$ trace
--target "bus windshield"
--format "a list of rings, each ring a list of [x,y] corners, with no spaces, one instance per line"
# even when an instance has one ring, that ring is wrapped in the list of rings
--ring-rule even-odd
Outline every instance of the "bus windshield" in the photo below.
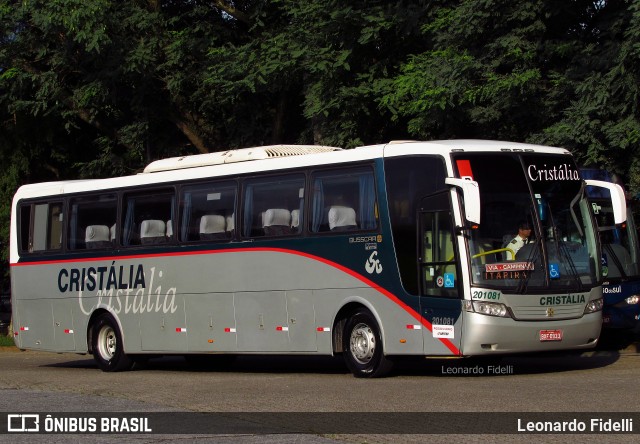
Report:
[[[619,226],[615,225],[612,205],[611,207],[610,193],[605,189],[586,186],[586,192],[592,205],[600,234],[602,253],[602,268],[603,278],[610,282],[616,282],[630,278],[637,278],[640,274],[640,259],[638,255],[639,249],[637,231],[632,211],[629,211],[627,221]],[[600,170],[596,170],[599,175],[595,175],[593,170],[584,169],[580,171],[583,177],[611,181],[607,173]]]
[[[472,265],[472,284],[492,288],[499,288],[506,292],[521,293],[547,291],[555,292],[584,291],[595,285],[599,278],[599,257],[593,221],[578,171],[571,157],[562,155],[511,153],[459,154],[455,159],[460,177],[468,177],[478,182],[480,190],[481,212],[481,223],[478,228],[469,231],[468,246]]]
[[[606,207],[604,205],[599,207],[599,214],[596,215],[600,230],[602,253],[603,277],[610,281],[624,280],[630,278],[636,278],[640,276],[640,265],[638,255],[638,244],[637,233],[634,218],[630,215],[625,223],[621,227],[617,227],[612,223],[613,217],[610,205]]]

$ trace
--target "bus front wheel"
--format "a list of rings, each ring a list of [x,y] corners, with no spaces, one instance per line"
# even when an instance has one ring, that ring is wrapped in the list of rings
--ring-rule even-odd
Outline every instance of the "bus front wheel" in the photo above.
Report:
[[[99,316],[93,326],[92,335],[92,349],[94,358],[100,369],[106,372],[110,372],[127,370],[131,368],[133,364],[133,360],[124,353],[122,336],[116,321],[110,314],[106,313]]]
[[[393,363],[384,355],[380,330],[374,317],[367,309],[361,309],[357,311],[347,320],[343,337],[343,351],[346,364],[350,371],[357,377],[367,378],[368,377],[380,377],[385,375],[391,370]]]

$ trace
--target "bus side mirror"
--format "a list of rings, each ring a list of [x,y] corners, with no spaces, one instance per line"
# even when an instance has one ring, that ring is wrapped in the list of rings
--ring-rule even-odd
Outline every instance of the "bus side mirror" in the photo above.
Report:
[[[473,224],[480,224],[480,198],[479,185],[476,181],[458,178],[446,178],[444,182],[448,185],[453,186],[462,190],[464,202],[464,209],[466,220]]]
[[[604,181],[594,180],[585,180],[586,185],[589,186],[608,189],[610,193],[611,200],[614,217],[614,221],[615,225],[623,223],[627,220],[626,208],[626,200],[624,191],[620,185]]]

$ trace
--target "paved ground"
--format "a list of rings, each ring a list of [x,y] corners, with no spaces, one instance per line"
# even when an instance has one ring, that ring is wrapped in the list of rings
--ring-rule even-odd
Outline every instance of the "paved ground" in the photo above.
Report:
[[[19,351],[12,347],[0,348],[0,410],[4,412],[37,412],[59,415],[65,412],[131,413],[138,412],[148,415],[175,412],[167,421],[182,424],[181,412],[224,412],[222,427],[228,433],[202,436],[193,433],[140,435],[0,435],[1,442],[129,442],[133,443],[194,441],[223,443],[286,442],[334,443],[339,442],[375,443],[396,442],[529,442],[533,439],[545,442],[629,442],[630,435],[554,435],[490,434],[452,435],[379,433],[382,426],[387,433],[407,430],[435,418],[439,424],[451,424],[454,431],[475,420],[473,427],[520,415],[525,420],[535,418],[535,412],[557,412],[556,417],[624,412],[640,414],[637,385],[640,366],[640,347],[633,339],[613,335],[604,339],[599,350],[578,354],[563,354],[508,357],[499,363],[480,360],[424,360],[403,362],[389,378],[370,380],[352,378],[339,359],[320,357],[241,357],[225,368],[190,367],[180,356],[153,360],[145,367],[122,373],[104,373],[98,370],[90,356]],[[288,426],[294,428],[309,416],[293,416],[297,412],[317,414],[314,420],[321,425],[318,433],[273,435],[265,434],[266,413],[246,417],[246,412],[274,412],[293,412]],[[490,375],[490,367],[497,365],[505,371]],[[345,435],[336,424],[353,426]],[[382,418],[374,412],[391,412]],[[634,426],[640,429],[640,416]],[[472,412],[470,416],[455,412]]]

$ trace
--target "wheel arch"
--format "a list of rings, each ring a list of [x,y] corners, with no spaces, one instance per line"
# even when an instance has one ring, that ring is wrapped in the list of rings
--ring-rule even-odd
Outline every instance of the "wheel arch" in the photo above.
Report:
[[[349,317],[350,317],[360,309],[365,309],[370,312],[375,319],[380,331],[380,335],[382,340],[383,350],[386,350],[384,328],[379,315],[377,311],[370,302],[364,299],[355,297],[345,301],[334,317],[332,343],[334,353],[343,353],[343,337],[345,325]]]

